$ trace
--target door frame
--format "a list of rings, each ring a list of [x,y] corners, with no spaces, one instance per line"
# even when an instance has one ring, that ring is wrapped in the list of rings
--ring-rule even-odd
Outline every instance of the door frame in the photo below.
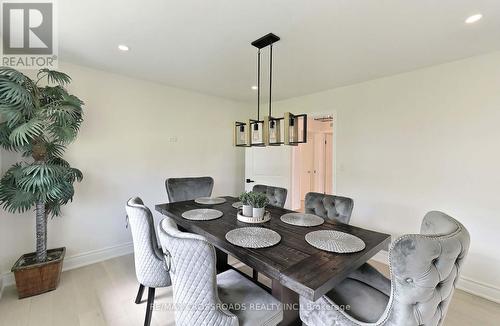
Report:
[[[337,113],[334,109],[333,111],[328,111],[308,113],[308,120],[320,116],[331,115],[333,119],[332,126],[332,167],[332,193],[336,194],[337,190],[337,144],[337,139],[338,117]],[[297,205],[301,203],[297,203],[293,196],[293,194],[300,191],[300,185],[297,185],[294,181],[295,161],[296,157],[295,156],[296,150],[291,150],[289,159],[290,161],[290,174],[289,178],[290,190],[289,194],[291,199],[290,204],[292,210],[298,209]]]

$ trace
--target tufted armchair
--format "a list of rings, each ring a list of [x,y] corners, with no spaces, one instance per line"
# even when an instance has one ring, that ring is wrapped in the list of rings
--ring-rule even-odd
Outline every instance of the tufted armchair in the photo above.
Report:
[[[305,213],[315,214],[316,215],[322,217],[327,220],[336,221],[347,224],[349,223],[354,204],[353,200],[350,198],[338,196],[322,194],[323,193],[308,192],[305,197]]]
[[[285,204],[287,196],[287,189],[283,188],[263,185],[256,185],[252,188],[254,192],[258,192],[266,194],[267,197],[270,205],[283,208]]]
[[[171,281],[170,276],[166,268],[164,257],[161,251],[158,247],[153,218],[150,209],[144,205],[142,200],[138,197],[134,197],[128,200],[126,208],[127,216],[133,239],[136,276],[140,284],[139,289],[135,303],[139,304],[142,299],[144,287],[148,287],[148,304],[146,310],[145,325],[149,325],[151,321],[152,309],[154,301],[155,288],[171,286]]]
[[[173,293],[173,301],[175,308],[175,322],[177,326],[206,325],[217,326],[256,325],[277,325],[283,319],[283,312],[278,300],[261,288],[236,271],[231,269],[217,275],[215,249],[203,236],[179,231],[174,221],[167,217],[160,222],[158,232],[167,263],[172,277]]]
[[[201,197],[210,197],[213,189],[214,182],[213,178],[209,177],[188,177],[186,178],[170,178],[165,181],[165,184],[169,202],[176,202],[181,201],[192,200]]]
[[[405,235],[397,239],[392,245],[389,253],[391,280],[387,279],[368,264],[353,273],[333,290],[315,302],[300,297],[300,318],[308,326],[322,325],[375,325],[389,325],[406,326],[429,325],[434,326],[442,324],[469,247],[469,234],[462,224],[444,213],[433,211],[424,216],[421,228],[421,233]]]

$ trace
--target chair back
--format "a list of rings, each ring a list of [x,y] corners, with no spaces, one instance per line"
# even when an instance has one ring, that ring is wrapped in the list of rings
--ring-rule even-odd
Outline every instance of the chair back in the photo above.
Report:
[[[154,288],[167,286],[171,285],[169,273],[166,269],[162,252],[158,247],[153,218],[151,211],[144,204],[142,200],[138,197],[134,197],[128,200],[126,207],[128,222],[132,235],[133,240],[135,265],[136,275],[139,283],[145,286]]]
[[[176,325],[238,325],[238,320],[235,315],[221,307],[217,292],[216,275],[216,256],[214,247],[202,236],[179,231],[171,219],[167,217],[160,222],[158,230],[160,241],[167,260],[167,266],[170,266],[170,273],[172,280]]]
[[[214,183],[213,178],[209,177],[190,177],[186,178],[170,178],[165,181],[165,184],[169,202],[176,202],[180,201],[193,200],[200,197],[207,197],[211,196]]]
[[[256,185],[252,188],[254,192],[258,192],[266,194],[267,197],[270,205],[283,208],[285,204],[287,196],[287,189],[278,187],[263,185]]]
[[[350,220],[354,204],[353,200],[351,198],[312,192],[308,192],[305,197],[305,213],[315,214],[316,215],[322,217],[326,220],[335,221],[348,224]]]
[[[421,227],[421,233],[406,235],[399,238],[392,244],[389,256],[391,272],[391,297],[385,315],[385,325],[441,325],[444,319],[470,243],[469,233],[461,223],[442,212],[432,211],[424,217]]]

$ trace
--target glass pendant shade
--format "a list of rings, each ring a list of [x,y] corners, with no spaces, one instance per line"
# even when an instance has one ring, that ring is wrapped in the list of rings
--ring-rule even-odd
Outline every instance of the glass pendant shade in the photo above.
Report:
[[[246,123],[238,122],[236,122],[234,128],[234,144],[235,146],[244,147],[248,146],[247,133],[247,129],[248,127]]]
[[[241,143],[245,143],[246,145],[246,135],[244,126],[240,126],[239,135],[239,140]]]
[[[282,136],[282,132],[281,130],[282,126],[281,122],[284,118],[277,118],[266,116],[264,119],[264,141],[267,146],[279,145],[283,144]]]
[[[271,143],[275,143],[277,139],[277,134],[276,129],[275,122],[273,119],[270,123],[269,132],[269,142]]]
[[[258,126],[258,124],[254,124],[253,126],[252,135],[252,142],[254,143],[258,143],[260,140],[260,132]]]
[[[253,120],[249,120],[248,125],[249,126],[248,131],[248,138],[250,139],[249,146],[264,146],[265,144],[264,142],[263,121]]]
[[[285,126],[284,145],[297,145],[301,143],[307,143],[307,114],[294,115],[288,112],[284,116]]]

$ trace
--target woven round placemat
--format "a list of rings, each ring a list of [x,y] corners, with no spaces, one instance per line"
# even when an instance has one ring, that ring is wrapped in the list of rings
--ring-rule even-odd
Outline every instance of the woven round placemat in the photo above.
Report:
[[[305,239],[308,243],[317,248],[323,250],[331,252],[340,253],[351,253],[360,251],[365,248],[365,243],[359,238],[353,235],[346,233],[338,231],[330,230],[321,230],[315,231],[306,234]]]
[[[225,198],[215,197],[199,197],[201,198],[196,198],[195,201],[196,203],[206,205],[212,205],[221,204],[225,202],[226,202],[226,200]]]
[[[244,227],[240,228],[234,229],[226,233],[225,237],[227,241],[237,246],[248,248],[263,248],[270,247],[279,243],[282,237],[276,232],[272,230],[266,228],[256,227]]]
[[[223,212],[213,209],[193,209],[182,213],[182,217],[189,220],[202,221],[212,220],[215,219],[219,218],[223,216]]]
[[[297,226],[302,226],[307,227],[316,226],[320,225],[324,223],[324,219],[318,216],[313,214],[301,213],[288,213],[281,216],[280,219],[285,223]]]

